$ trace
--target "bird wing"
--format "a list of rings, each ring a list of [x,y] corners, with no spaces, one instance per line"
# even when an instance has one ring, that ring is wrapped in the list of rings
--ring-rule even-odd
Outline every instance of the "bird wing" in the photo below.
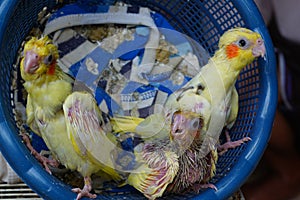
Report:
[[[78,154],[89,159],[94,163],[100,165],[102,170],[107,173],[111,175],[116,179],[119,179],[118,175],[113,168],[114,166],[112,159],[112,152],[116,147],[116,143],[113,138],[109,134],[111,133],[109,128],[105,122],[97,105],[92,95],[88,93],[80,92],[74,92],[68,96],[63,105],[63,107],[68,134],[69,137],[72,142],[74,148]]]
[[[154,139],[156,138],[161,139],[167,137],[169,137],[170,125],[167,121],[163,113],[156,113],[150,115],[144,119],[145,118],[140,118],[128,116],[118,116],[111,118],[111,123],[114,131],[123,133],[130,132],[135,133],[137,138],[138,137],[142,138],[145,140]]]
[[[143,121],[144,121],[144,118],[141,118],[129,116],[115,116],[110,119],[110,120],[112,127],[113,131],[117,133],[121,132],[122,133],[131,132],[135,132],[136,131],[136,127]]]
[[[147,144],[143,147],[141,152],[135,150],[136,159],[140,165],[135,171],[130,174],[127,180],[128,184],[133,186],[142,193],[149,199],[155,199],[163,195],[164,192],[169,184],[172,183],[179,169],[178,155],[169,149],[169,150],[163,147],[158,146],[154,143],[150,144]]]
[[[226,121],[226,127],[229,129],[233,126],[236,120],[238,114],[239,106],[239,98],[238,93],[235,87],[234,87],[232,91],[232,93],[230,99],[228,110],[229,112]]]
[[[41,136],[41,134],[39,130],[38,126],[35,119],[35,115],[33,102],[30,95],[28,95],[27,98],[26,110],[27,122],[28,125],[31,129],[35,133],[40,136]]]

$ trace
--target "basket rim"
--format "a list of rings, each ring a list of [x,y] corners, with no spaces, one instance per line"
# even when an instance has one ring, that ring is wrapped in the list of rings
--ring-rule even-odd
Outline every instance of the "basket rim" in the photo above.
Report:
[[[271,101],[277,101],[277,85],[276,72],[276,62],[273,45],[262,17],[255,4],[252,0],[232,0],[235,7],[239,10],[247,10],[241,16],[248,28],[253,29],[262,35],[266,45],[267,55],[264,66],[259,66],[261,84],[260,89],[265,91],[265,95],[260,95],[259,107],[262,108],[256,114],[257,119],[251,132],[256,132],[260,137],[254,137],[241,154],[238,161],[228,173],[227,176],[223,177],[215,184],[219,191],[209,189],[202,192],[191,199],[199,199],[205,197],[205,199],[226,199],[240,187],[245,182],[247,178],[253,171],[257,165],[266,147],[269,140],[277,104]],[[27,184],[37,193],[44,198],[49,199],[61,196],[68,199],[73,199],[77,196],[71,191],[71,187],[67,185],[55,177],[48,174],[30,154],[29,150],[25,148],[17,134],[14,132],[16,129],[13,124],[5,119],[6,108],[3,108],[3,99],[0,99],[0,143],[6,146],[0,145],[0,150],[12,167],[26,184]],[[2,45],[3,36],[9,20],[12,16],[19,0],[2,0],[0,3],[0,40]],[[8,146],[11,148],[4,148]],[[102,195],[97,196],[101,198]]]

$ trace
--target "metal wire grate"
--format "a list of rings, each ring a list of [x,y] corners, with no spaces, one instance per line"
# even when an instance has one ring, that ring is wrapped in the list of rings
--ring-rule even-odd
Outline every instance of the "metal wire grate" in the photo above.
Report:
[[[24,183],[12,184],[0,183],[0,198],[1,200],[16,199],[24,199],[37,200],[41,200],[41,198]]]

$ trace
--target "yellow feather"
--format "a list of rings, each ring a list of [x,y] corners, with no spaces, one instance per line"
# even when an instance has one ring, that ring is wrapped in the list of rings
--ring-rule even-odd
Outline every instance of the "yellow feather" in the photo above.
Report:
[[[114,116],[110,121],[113,128],[114,132],[118,133],[121,132],[135,132],[136,128],[144,119],[142,118],[133,117],[129,116]]]
[[[139,167],[133,172],[129,176],[126,182],[134,187],[142,193],[149,199],[155,199],[162,196],[168,185],[172,182],[178,171],[179,167],[178,159],[178,155],[171,151],[166,150],[162,150],[162,147],[151,152],[139,152],[135,151],[136,159],[139,163]],[[152,154],[150,158],[146,159],[145,157],[149,156],[144,154]]]
[[[214,55],[195,77],[188,82],[185,86],[169,96],[163,110],[165,111],[160,114],[155,114],[151,115],[144,120],[147,126],[141,126],[143,123],[140,119],[130,122],[131,118],[126,118],[126,122],[119,120],[123,130],[128,130],[137,132],[141,135],[146,135],[155,129],[158,120],[164,120],[167,128],[162,128],[165,136],[171,134],[173,116],[175,112],[197,113],[195,115],[204,120],[203,125],[200,131],[200,141],[204,148],[200,150],[205,155],[211,153],[209,171],[207,172],[210,176],[205,180],[197,180],[200,182],[207,182],[215,174],[218,157],[217,147],[220,135],[224,127],[230,128],[236,119],[238,111],[238,95],[235,87],[235,83],[241,70],[250,63],[257,57],[264,54],[264,47],[262,39],[259,34],[244,28],[234,28],[224,33],[221,37],[219,43],[219,48]],[[152,187],[147,181],[148,179],[152,180],[152,174],[147,172],[138,174],[134,173],[129,175],[128,182],[144,194],[147,198],[157,198],[152,194],[156,194],[157,188],[156,184]],[[158,145],[160,141],[155,137],[151,137],[146,142],[151,142]],[[253,52],[256,47],[261,48],[259,54]],[[158,159],[158,155],[153,154],[151,159]],[[144,161],[144,157],[141,158],[137,157],[137,161]],[[122,131],[122,128],[118,128],[117,131]],[[147,168],[144,163],[141,167]],[[179,144],[177,148],[183,148]],[[164,186],[158,189],[164,190]],[[157,120],[150,120],[151,117]],[[187,133],[192,135],[192,131]],[[150,167],[150,171],[155,169]],[[186,118],[189,118],[187,114]]]
[[[135,136],[143,139],[144,140],[162,139],[167,137],[168,138],[169,137],[170,129],[170,122],[167,121],[165,116],[161,113],[157,113],[151,115],[144,119],[142,118],[133,117],[129,116],[118,116],[111,118],[111,122],[114,132],[125,133],[129,132],[137,134]]]
[[[115,142],[109,137],[105,137],[105,124],[102,120],[102,117],[95,101],[91,95],[85,96],[86,94],[75,93],[72,91],[73,79],[62,71],[54,62],[48,63],[47,58],[51,55],[55,61],[58,57],[58,49],[53,45],[48,37],[44,37],[40,39],[33,38],[25,44],[24,51],[24,56],[21,61],[20,67],[21,75],[25,82],[24,86],[28,93],[28,99],[26,108],[26,112],[28,119],[27,121],[32,129],[43,138],[47,146],[56,158],[69,169],[79,171],[83,177],[87,178],[86,184],[90,184],[89,178],[91,175],[100,171],[108,174],[112,179],[117,180],[121,179],[120,175],[113,169],[113,164],[111,158],[111,152],[116,146]],[[80,110],[84,113],[89,110],[88,116],[93,118],[94,124],[84,124],[84,127],[80,127],[68,120],[68,114],[74,114],[76,120],[83,122],[88,122],[87,118],[78,119],[76,114],[72,110],[68,113],[62,107],[71,105],[65,100],[71,96],[88,97],[85,99],[79,99],[82,104],[86,106],[87,110]],[[35,57],[29,57],[26,59],[35,59],[35,63],[32,70],[25,70],[25,61],[27,53],[31,55],[38,55]],[[101,140],[98,148],[97,143],[99,139]],[[105,159],[99,160],[97,156]],[[86,131],[81,131],[86,127]],[[91,138],[90,142],[87,138]]]

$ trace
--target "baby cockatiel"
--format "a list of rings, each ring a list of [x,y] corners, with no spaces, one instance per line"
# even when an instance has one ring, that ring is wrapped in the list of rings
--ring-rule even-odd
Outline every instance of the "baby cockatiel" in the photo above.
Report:
[[[251,139],[246,137],[236,141],[231,141],[228,132],[226,132],[228,140],[224,145],[219,145],[219,138],[224,128],[227,130],[232,127],[237,117],[238,111],[238,95],[235,84],[241,70],[247,65],[254,61],[254,59],[265,55],[265,49],[264,42],[260,34],[245,28],[234,28],[225,32],[221,37],[219,41],[219,48],[197,75],[190,80],[185,86],[171,94],[168,98],[161,113],[156,113],[144,119],[132,117],[115,117],[112,122],[115,131],[124,132],[133,132],[145,139],[145,144],[149,143],[156,148],[161,146],[160,142],[163,140],[163,144],[171,144],[172,148],[168,147],[168,151],[171,151],[173,156],[172,162],[179,162],[173,166],[179,166],[178,170],[169,171],[164,174],[176,173],[172,182],[168,181],[168,187],[162,186],[160,181],[155,186],[155,180],[161,179],[152,176],[147,178],[146,173],[141,179],[135,179],[134,187],[138,188],[143,194],[149,198],[156,198],[162,195],[164,191],[174,192],[176,193],[181,192],[193,185],[199,185],[195,189],[197,190],[203,187],[216,188],[212,185],[206,183],[213,177],[218,157],[218,150],[223,152],[230,148],[234,148]],[[156,154],[150,153],[145,147],[142,152],[142,155],[153,156],[153,159],[159,159]],[[200,129],[195,132],[192,122],[196,119],[201,122],[201,126],[195,126]],[[147,179],[153,180],[151,184],[144,184]],[[174,149],[173,144],[179,144],[178,149]],[[146,162],[145,163],[150,169],[154,167]],[[189,141],[190,146],[186,146],[186,141]],[[151,193],[153,191],[160,191],[158,196],[156,192]],[[184,139],[180,142],[180,138]]]
[[[34,132],[41,136],[55,158],[62,164],[69,169],[78,171],[84,178],[84,189],[76,188],[72,190],[77,193],[77,200],[84,196],[95,198],[96,194],[91,194],[91,174],[101,171],[115,180],[119,180],[120,176],[113,168],[110,152],[115,148],[115,141],[106,134],[111,132],[110,126],[103,117],[92,95],[86,92],[73,92],[73,82],[75,81],[66,74],[57,66],[56,62],[58,58],[58,49],[47,36],[39,39],[33,37],[24,45],[24,54],[20,66],[21,75],[25,82],[24,87],[28,93],[26,111],[28,124]]]

